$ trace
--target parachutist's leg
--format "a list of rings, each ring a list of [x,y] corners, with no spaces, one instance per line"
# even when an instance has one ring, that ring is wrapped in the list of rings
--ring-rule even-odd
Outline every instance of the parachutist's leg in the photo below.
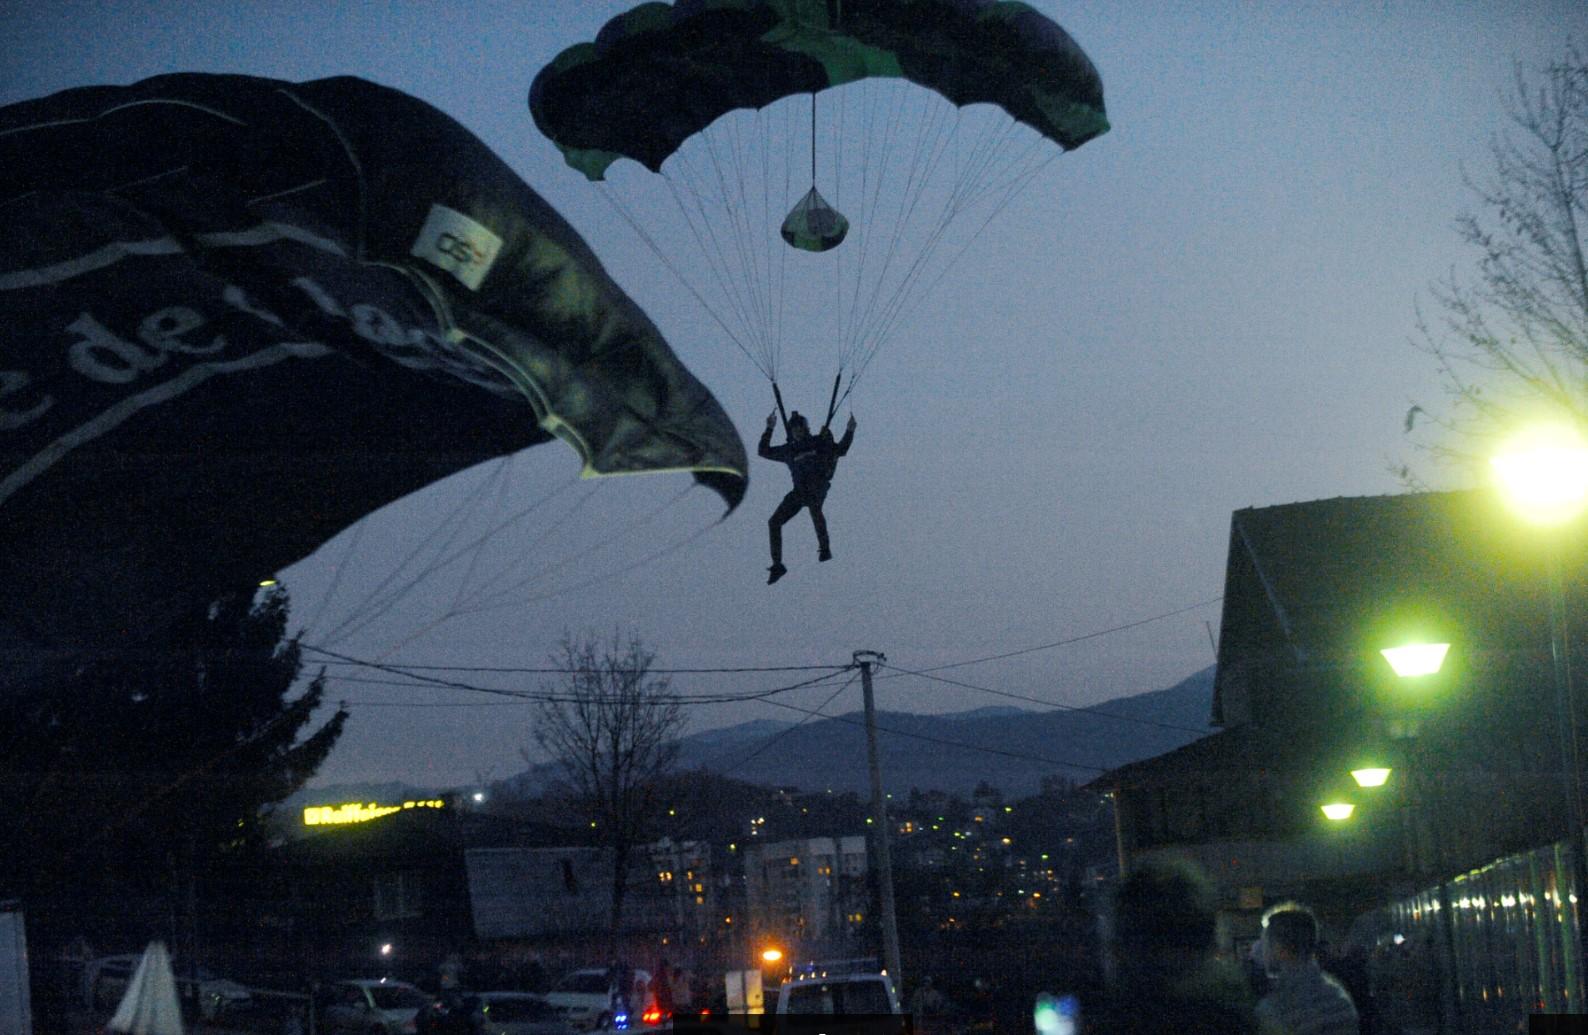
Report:
[[[808,504],[808,509],[815,529],[819,550],[818,561],[828,561],[832,556],[827,527],[822,509],[822,503],[819,501]]]
[[[787,572],[782,563],[782,526],[795,516],[802,505],[794,493],[790,491],[768,519],[770,553],[772,561],[768,583],[774,582]]]

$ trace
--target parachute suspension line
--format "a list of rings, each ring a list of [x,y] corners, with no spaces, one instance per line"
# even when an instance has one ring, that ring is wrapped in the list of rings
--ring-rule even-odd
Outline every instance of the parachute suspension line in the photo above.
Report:
[[[745,319],[749,324],[751,314],[758,311],[760,307],[756,304],[756,285],[752,274],[753,260],[746,250],[751,231],[746,225],[745,215],[734,201],[712,127],[700,134],[717,180],[720,195],[723,199],[722,209],[728,217],[731,232],[730,241],[736,253],[739,278],[744,284],[746,300]],[[769,377],[775,376],[777,363],[773,343],[761,341],[764,365]],[[738,197],[744,197],[743,183],[741,175]]]
[[[416,586],[457,556],[443,560],[432,560],[405,582],[394,589],[388,589],[423,554],[432,548],[443,532],[450,532],[437,551],[444,554],[450,548],[464,527],[462,515],[472,507],[490,486],[492,479],[487,477],[460,498],[449,514],[441,520],[365,598],[353,607],[345,617],[320,639],[331,646],[358,632],[386,613]]]
[[[762,245],[767,276],[767,339],[776,344],[779,356],[783,338],[784,296],[784,251],[779,235],[768,233],[766,229],[776,223],[775,209],[780,208],[783,201],[782,197],[774,198],[769,120],[770,116],[760,108],[754,112],[754,132],[751,137],[752,155],[759,166],[759,175],[754,178],[761,187],[761,213],[757,221],[758,239]]]
[[[320,621],[337,592],[344,574],[355,552],[369,521],[367,516],[356,522],[341,561],[337,566],[331,583],[318,605],[313,616],[304,628],[304,632],[311,632],[317,629]]]
[[[778,299],[777,339],[780,343],[783,339],[787,307],[786,277],[788,256],[791,249],[781,246],[779,239],[780,235],[766,234],[768,247],[776,248],[778,265],[777,295]],[[791,198],[793,158],[792,148],[778,148],[783,157],[783,189],[778,200],[780,209]],[[784,140],[792,139],[793,115],[793,105],[786,105],[785,110]],[[769,127],[764,140],[767,162],[771,162],[771,129]],[[771,186],[771,176],[765,178],[769,191]],[[771,225],[770,206],[767,225]]]
[[[573,520],[601,491],[605,484],[604,479],[592,485],[565,511],[546,526],[520,550],[516,560],[482,587],[459,613],[474,613],[480,606],[506,601],[532,583],[548,568],[544,567],[524,572],[525,562],[535,557],[538,549],[549,539]]]
[[[891,117],[887,118],[881,132],[880,168],[876,169],[875,184],[870,184],[873,177],[872,149],[869,145],[862,147],[861,176],[861,216],[864,226],[855,273],[851,279],[852,291],[839,346],[841,359],[852,351],[853,328],[859,325],[862,318],[860,299],[865,280],[871,241],[875,230],[878,201],[893,145],[894,134],[900,120],[903,99],[897,90],[894,95],[901,98]],[[874,139],[875,123],[881,104],[873,100],[873,84],[868,80],[862,85],[866,110],[865,128],[861,140],[868,141]]]
[[[751,261],[748,282],[759,290],[754,294],[756,315],[759,321],[762,341],[766,344],[769,366],[776,373],[780,344],[773,339],[773,301],[771,297],[771,258],[770,241],[764,230],[766,215],[764,210],[759,221],[749,209],[753,201],[753,192],[749,189],[747,174],[751,166],[747,156],[752,145],[740,125],[740,120],[729,118],[727,125],[734,178],[743,209],[740,214],[740,240]],[[761,272],[764,259],[766,273]],[[764,198],[765,185],[763,176],[762,183]],[[758,134],[755,139],[765,139]]]
[[[730,273],[726,249],[719,239],[715,225],[706,212],[702,176],[694,168],[692,156],[678,152],[670,162],[670,166],[679,175],[664,174],[664,179],[680,214],[687,224],[699,250],[729,307],[737,318],[744,336],[753,336],[754,327],[748,315],[748,309],[737,282]],[[713,316],[735,344],[758,369],[767,372],[765,349],[752,340],[748,342],[728,326],[727,322],[697,289],[691,287],[692,293]],[[680,189],[687,191],[696,209],[693,215]],[[715,202],[719,209],[725,205],[726,199],[719,197]],[[675,269],[675,273],[687,286],[691,282]]]
[[[496,571],[473,591],[466,600],[459,600],[453,610],[458,613],[493,594],[499,595],[512,590],[496,588],[503,582],[511,577],[537,549],[561,528],[588,502],[594,497],[605,483],[601,481],[589,487],[563,515],[539,528],[536,533],[516,549],[514,559],[509,563]],[[558,488],[556,495],[581,479],[576,476]],[[541,503],[537,503],[533,509],[538,509]],[[549,503],[552,497],[548,497],[544,502]]]
[[[816,165],[817,130],[816,111],[817,93],[813,90],[810,95],[810,151],[811,183],[812,189],[816,187],[817,170]]]
[[[889,242],[883,253],[882,267],[871,281],[871,293],[861,320],[853,327],[846,349],[851,362],[872,338],[871,329],[876,323],[879,312],[879,304],[901,242],[910,228],[921,197],[952,138],[943,136],[945,118],[942,107],[922,113],[915,132],[915,141],[909,157],[908,174],[897,198],[897,207]],[[894,120],[903,125],[905,120],[902,106]],[[882,171],[882,179],[892,179],[886,166]]]
[[[676,281],[690,293],[728,338],[752,363],[761,369],[761,363],[721,314],[702,294],[692,281],[686,277],[673,258],[661,248],[655,239],[620,201],[608,183],[600,181],[595,184],[597,191],[646,245],[652,253],[673,276]],[[664,175],[679,210],[683,212],[698,245],[703,253],[709,252],[693,223],[689,219],[683,203],[671,178]]]
[[[523,512],[504,521],[495,528],[472,540],[448,556],[437,560],[413,576],[402,586],[392,592],[373,610],[367,609],[350,616],[349,620],[355,618],[360,619],[350,628],[346,628],[347,620],[332,633],[337,635],[335,642],[340,642],[360,632],[386,613],[418,585],[471,550],[477,551],[491,538],[504,528],[536,509],[543,503],[544,499],[533,504]],[[406,561],[391,573],[400,574]],[[454,612],[450,609],[444,617],[450,617]],[[554,490],[553,495],[562,490]]]
[[[935,288],[988,226],[1011,201],[1021,193],[1029,183],[1057,157],[1060,152],[1052,152],[1039,160],[1033,167],[1024,171],[1019,179],[1011,180],[1004,193],[973,232],[967,238],[953,255],[939,270],[927,289],[928,293]],[[865,360],[869,363],[871,354]]]
[[[999,195],[975,229],[940,267],[924,290],[932,292],[998,214],[1036,178],[1059,155],[1059,151],[1046,150],[1040,137],[1034,137],[1022,153],[1007,163],[1002,177],[996,183],[983,165],[981,172],[971,172],[971,180],[976,190],[962,193],[962,205],[955,210],[951,219],[985,198]],[[904,308],[902,304],[894,307],[888,323],[878,335],[862,360],[862,368],[870,363],[881,343],[889,338],[902,315]],[[977,154],[1007,152],[1006,141],[1001,139],[989,147],[977,150]],[[1001,137],[1006,138],[1019,131],[1019,125],[1011,118],[1006,123]],[[851,384],[860,376],[857,370],[851,376]]]
[[[744,158],[744,134],[737,119],[729,119],[726,124],[733,148],[729,151],[741,205],[729,207],[736,218],[737,242],[748,263],[746,279],[751,288],[769,367],[776,374],[779,357],[779,344],[771,339],[770,275],[762,275],[761,261],[764,254],[770,268],[770,249],[765,247],[767,236],[762,225],[757,224],[745,207],[751,197],[746,178],[747,164]]]
[[[681,501],[693,490],[694,484],[690,483],[666,501],[595,543],[533,573],[509,589],[481,600],[477,606],[463,611],[458,615],[472,615],[505,608],[520,606],[594,584],[632,569],[670,551],[663,549],[641,562],[606,572],[580,583],[560,589],[527,597],[517,595],[522,588],[612,545],[643,526],[652,522]],[[697,538],[712,526],[708,525],[688,538]],[[510,601],[503,598],[510,594],[514,597]]]
[[[907,177],[898,200],[898,212],[880,270],[872,282],[870,297],[862,317],[852,329],[845,347],[853,370],[855,357],[867,349],[868,343],[875,345],[873,331],[885,307],[879,302],[903,236],[911,224],[927,185],[953,139],[952,131],[946,132],[947,119],[941,107],[931,107],[919,118],[915,143],[910,155]],[[903,281],[888,295],[891,302],[908,284]],[[901,110],[893,121],[903,122],[903,114]],[[939,234],[944,229],[941,222],[935,230]],[[881,178],[887,178],[885,167]]]
[[[841,213],[844,207],[844,162],[847,119],[848,91],[840,91],[837,131],[835,138],[835,156],[834,204]],[[841,371],[843,364],[843,312],[842,308],[845,262],[843,249],[838,249],[834,269],[835,274],[833,315],[837,322],[832,331],[833,335],[831,348],[835,354],[835,363]]]
[[[647,555],[617,569],[510,604],[484,610],[499,610],[504,607],[528,605],[587,588],[616,577],[639,569],[679,551],[705,536],[719,522],[712,522]]]
[[[385,612],[411,589],[441,567],[461,556],[465,552],[489,539],[535,510],[566,488],[566,483],[547,496],[507,519],[471,542],[449,557],[416,576],[404,587],[387,600],[377,613],[371,615],[366,612],[356,616],[365,618],[357,626],[338,636],[337,643],[360,631]],[[345,622],[332,633],[338,633],[345,626]],[[455,612],[450,611],[443,618],[452,617]]]
[[[936,248],[946,234],[954,218],[953,199],[960,187],[955,183],[924,242],[915,251],[915,256],[884,303],[874,303],[868,314],[868,322],[857,335],[853,345],[855,352],[862,357],[857,363],[857,375],[885,342],[880,330],[896,323],[894,317],[913,296],[913,289]],[[932,144],[924,148],[930,156],[920,168],[920,146],[913,157],[909,183],[916,189],[906,195],[907,204],[895,224],[895,239],[889,253],[890,259],[897,250],[897,244],[906,227],[913,224],[925,189],[946,154],[958,152],[953,146],[962,121],[961,112],[956,108],[951,127],[947,120],[933,120],[931,132]],[[919,140],[923,145],[928,136],[924,118]],[[882,288],[883,280],[879,277],[878,288]]]
[[[457,592],[449,610],[457,609],[463,602],[466,592],[474,579],[476,570],[484,550],[484,541],[481,540],[471,555],[468,567],[459,583]],[[495,510],[499,513],[505,511],[508,495],[511,485],[511,464],[518,454],[514,453],[503,458],[503,471],[499,482]]]

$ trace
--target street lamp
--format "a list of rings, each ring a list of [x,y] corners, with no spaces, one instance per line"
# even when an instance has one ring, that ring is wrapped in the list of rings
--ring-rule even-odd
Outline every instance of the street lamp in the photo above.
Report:
[[[1509,441],[1490,461],[1506,502],[1525,522],[1543,528],[1549,612],[1550,643],[1563,776],[1571,808],[1570,857],[1574,885],[1579,896],[1588,885],[1588,862],[1584,853],[1583,835],[1588,816],[1585,812],[1576,710],[1570,665],[1570,632],[1566,617],[1560,530],[1580,515],[1588,504],[1588,445],[1574,428],[1558,425],[1543,425],[1529,428]],[[1579,951],[1588,941],[1588,915],[1578,914]],[[1584,960],[1578,989],[1588,991],[1588,959]]]
[[[1360,788],[1376,788],[1384,786],[1387,782],[1392,772],[1392,768],[1371,766],[1351,770],[1351,775]]]
[[[1440,671],[1450,647],[1450,643],[1413,643],[1395,647],[1385,648],[1380,651],[1399,678],[1414,678],[1436,674]]]
[[[1546,527],[1563,525],[1575,519],[1588,503],[1588,445],[1574,429],[1557,425],[1543,425],[1526,430],[1512,439],[1490,460],[1507,503],[1528,523]]]
[[[1420,737],[1423,716],[1416,713],[1429,702],[1423,701],[1412,704],[1402,701],[1387,722],[1387,733],[1401,745],[1397,753],[1405,764],[1397,795],[1401,806],[1402,843],[1406,872],[1419,882],[1437,875],[1436,912],[1440,938],[1439,966],[1441,1023],[1449,1030],[1460,1030],[1460,1010],[1454,978],[1454,936],[1447,884],[1434,862],[1434,813],[1425,796],[1430,774],[1426,748]],[[1443,667],[1452,644],[1421,640],[1379,650],[1403,688],[1426,688]],[[1382,786],[1392,771],[1374,766],[1356,770],[1351,774],[1361,786]]]
[[[1336,822],[1343,822],[1352,816],[1355,808],[1354,804],[1343,801],[1334,801],[1320,806],[1320,810],[1327,819]]]

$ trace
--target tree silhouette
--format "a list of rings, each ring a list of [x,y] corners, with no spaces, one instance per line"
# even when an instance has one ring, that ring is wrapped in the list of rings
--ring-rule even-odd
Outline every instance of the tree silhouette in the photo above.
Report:
[[[189,913],[196,881],[263,848],[262,820],[267,809],[300,788],[322,763],[341,733],[348,714],[340,710],[316,729],[308,729],[323,696],[323,672],[294,696],[301,660],[297,641],[286,637],[289,598],[280,588],[258,596],[253,587],[194,608],[162,644],[103,651],[60,684],[41,686],[0,704],[0,788],[15,805],[14,820],[0,829],[0,889],[38,907],[28,920],[85,926],[117,914],[122,897],[157,891],[176,896],[166,915]]]
[[[1461,216],[1456,224],[1461,240],[1477,252],[1476,274],[1464,279],[1453,274],[1432,288],[1438,311],[1433,318],[1419,311],[1419,346],[1436,359],[1446,406],[1430,403],[1411,406],[1404,427],[1424,449],[1445,460],[1468,460],[1485,453],[1488,440],[1524,415],[1544,414],[1588,427],[1588,60],[1574,47],[1534,85],[1519,69],[1510,99],[1511,132],[1498,134],[1490,146],[1491,169],[1484,179],[1467,178],[1481,209]]]
[[[566,672],[559,683],[542,685],[548,697],[538,708],[534,739],[560,766],[575,804],[592,819],[596,843],[610,851],[612,858],[611,903],[608,934],[611,953],[616,956],[631,857],[654,824],[660,781],[677,759],[684,712],[667,679],[650,675],[656,654],[633,634],[625,641],[616,631],[610,641],[602,644],[594,635],[566,636],[549,660]]]

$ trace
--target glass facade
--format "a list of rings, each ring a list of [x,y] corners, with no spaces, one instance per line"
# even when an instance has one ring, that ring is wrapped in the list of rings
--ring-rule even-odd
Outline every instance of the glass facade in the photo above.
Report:
[[[1382,940],[1376,962],[1376,991],[1381,1008],[1414,1022],[1426,1018],[1431,1005],[1437,1017],[1438,974],[1447,936],[1453,950],[1454,994],[1464,1032],[1514,1032],[1530,1013],[1584,1012],[1578,921],[1578,891],[1573,885],[1569,846],[1566,841],[1509,856],[1452,879],[1445,887],[1443,903],[1436,887],[1395,903],[1389,910],[1394,934]],[[1449,914],[1448,935],[1440,923],[1444,912]]]

